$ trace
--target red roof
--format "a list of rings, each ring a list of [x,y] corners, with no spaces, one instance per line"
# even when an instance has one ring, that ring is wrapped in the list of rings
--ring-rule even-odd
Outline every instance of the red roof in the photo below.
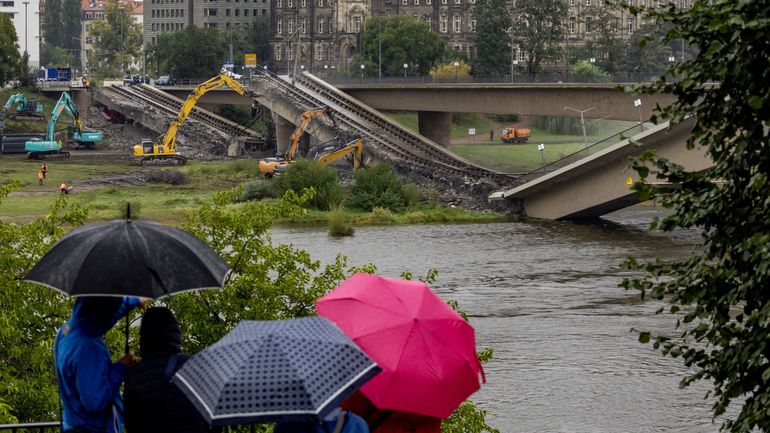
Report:
[[[92,11],[103,11],[105,6],[106,2],[105,0],[81,0],[81,12]],[[143,14],[143,2],[135,0],[121,0],[122,4],[126,5],[132,14]]]

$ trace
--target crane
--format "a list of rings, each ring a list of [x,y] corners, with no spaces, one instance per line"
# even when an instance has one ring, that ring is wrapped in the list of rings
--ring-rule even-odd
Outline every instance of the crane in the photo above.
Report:
[[[70,152],[61,152],[62,146],[60,142],[56,139],[55,130],[56,124],[61,114],[65,109],[71,114],[74,119],[74,125],[68,129],[68,141],[79,145],[83,144],[90,148],[103,138],[103,134],[99,131],[85,129],[82,124],[79,109],[70,95],[65,90],[62,94],[52,110],[46,129],[46,135],[44,140],[34,139],[26,142],[25,147],[28,157],[34,159],[44,155],[62,154],[68,157]]]
[[[149,162],[171,162],[180,165],[186,164],[187,158],[176,153],[176,137],[178,129],[185,121],[197,102],[204,94],[213,89],[226,85],[236,92],[243,96],[247,95],[249,92],[244,86],[234,79],[226,75],[218,75],[197,86],[187,98],[183,104],[177,116],[170,124],[165,134],[160,137],[161,141],[154,141],[151,139],[142,139],[141,144],[133,146],[133,156],[140,158],[140,163]]]
[[[301,121],[293,132],[290,137],[291,144],[283,157],[277,157],[267,158],[259,161],[259,171],[270,177],[275,173],[277,167],[282,166],[287,166],[292,163],[296,154],[299,144],[300,139],[313,118],[325,115],[329,118],[333,125],[335,125],[334,119],[329,114],[332,110],[328,107],[320,107],[303,112]]]
[[[34,100],[28,100],[26,95],[22,93],[18,93],[10,96],[3,107],[3,118],[11,107],[15,104],[15,113],[6,114],[9,119],[36,120],[40,120],[44,119],[44,115],[38,114],[43,112],[44,108],[43,104]]]

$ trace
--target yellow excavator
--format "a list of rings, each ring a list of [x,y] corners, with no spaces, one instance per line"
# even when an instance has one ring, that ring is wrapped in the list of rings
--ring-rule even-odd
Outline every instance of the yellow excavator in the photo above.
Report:
[[[204,94],[213,89],[226,85],[236,92],[243,96],[247,94],[248,90],[236,80],[226,75],[220,75],[210,79],[196,87],[183,104],[177,116],[170,124],[165,134],[160,137],[161,141],[154,141],[150,139],[142,139],[141,144],[133,146],[133,156],[140,158],[140,163],[149,162],[171,163],[182,165],[186,163],[187,159],[183,156],[176,153],[176,136],[178,129],[188,116],[198,101]]]
[[[272,177],[276,172],[276,168],[281,167],[279,171],[288,167],[293,161],[299,146],[299,142],[305,130],[313,118],[325,115],[329,118],[333,125],[335,125],[334,119],[329,114],[332,110],[328,107],[321,107],[305,111],[302,115],[302,119],[299,124],[290,136],[291,143],[288,150],[283,157],[273,157],[264,159],[259,161],[259,171],[268,177]]]

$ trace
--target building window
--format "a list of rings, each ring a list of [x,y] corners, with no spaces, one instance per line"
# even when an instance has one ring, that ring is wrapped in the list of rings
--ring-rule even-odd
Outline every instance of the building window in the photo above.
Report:
[[[301,7],[304,8],[306,7],[306,0],[301,0]]]
[[[457,15],[455,15],[454,18],[454,33],[459,33],[461,32],[462,22],[461,16]]]
[[[461,0],[455,0],[454,3],[457,4],[461,4]]]
[[[432,0],[426,0],[426,5],[430,5],[432,4]]]
[[[632,18],[628,18],[627,25],[628,32],[629,34],[633,32],[634,30],[634,19]]]
[[[319,43],[316,47],[316,60],[323,60],[323,46],[320,44]]]
[[[569,4],[570,6],[574,6],[575,4],[575,0],[569,0]]]
[[[244,9],[244,17],[248,17],[249,15],[249,9]]]
[[[277,7],[281,8],[282,6],[283,8],[283,4],[282,0],[277,0]]]
[[[361,29],[361,17],[359,16],[355,16],[354,19],[354,32],[356,33],[360,33]]]
[[[290,60],[290,61],[294,59],[294,50],[288,50],[288,60]]]
[[[276,34],[282,34],[282,20],[278,19],[276,25]]]
[[[318,33],[320,34],[324,33],[324,26],[325,22],[324,18],[319,18],[318,25]]]
[[[569,17],[569,31],[572,35],[573,34],[576,32],[576,18],[574,17]]]
[[[585,6],[590,6],[592,5],[592,1],[590,0],[585,0]]]
[[[444,15],[443,14],[440,18],[440,32],[443,33],[447,33],[448,31],[448,17]],[[441,1],[445,1],[447,0],[443,0]]]
[[[472,32],[476,32],[476,29],[477,21],[475,18],[471,20],[471,30]]]
[[[306,24],[307,20],[306,18],[302,18],[301,24],[302,34],[306,34]]]
[[[433,30],[432,23],[432,16],[427,16],[425,19],[427,25],[431,31]]]
[[[293,0],[287,0],[287,5],[289,8],[293,8]]]
[[[225,16],[229,17],[230,15],[231,17],[231,9],[227,8],[225,11]]]
[[[276,61],[280,61],[281,59],[282,49],[280,46],[276,46],[275,49],[275,59]]]
[[[5,7],[13,7],[14,5],[14,1],[0,1],[0,6]]]
[[[408,0],[402,0],[402,4],[405,5],[407,5],[408,4]]]
[[[235,15],[236,17],[240,16],[240,9],[235,9]]]
[[[287,22],[287,32],[289,35],[293,34],[294,30],[293,24],[293,19],[288,19]]]
[[[319,0],[318,2],[318,6],[321,7],[325,6],[324,5],[324,0]]]

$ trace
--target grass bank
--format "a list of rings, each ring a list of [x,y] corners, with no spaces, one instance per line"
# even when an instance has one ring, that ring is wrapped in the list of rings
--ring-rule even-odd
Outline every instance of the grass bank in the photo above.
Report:
[[[4,132],[26,132],[33,131],[45,132],[46,125],[55,104],[57,100],[48,97],[41,93],[31,91],[27,89],[7,88],[0,91],[0,109],[4,107],[9,97],[18,93],[22,93],[26,96],[28,100],[35,100],[43,104],[44,108],[41,114],[45,118],[39,121],[29,120],[18,121],[8,119],[5,123]],[[72,123],[73,119],[65,110],[58,121],[59,129]],[[9,109],[9,113],[15,113],[15,104]]]
[[[41,162],[28,160],[22,156],[0,156],[0,179],[7,181],[18,179],[22,186],[0,202],[0,217],[8,221],[23,223],[45,215],[50,205],[60,193],[59,185],[63,182],[73,186],[73,192],[69,197],[73,203],[91,207],[89,218],[92,222],[113,219],[121,216],[124,203],[131,201],[132,213],[140,218],[176,225],[181,223],[203,204],[211,204],[213,192],[227,190],[259,175],[257,161],[243,160],[211,163],[194,161],[183,167],[146,169],[123,160],[99,160],[95,158],[47,161],[49,171],[43,186],[38,185],[37,172]],[[444,222],[475,222],[500,221],[499,215],[481,213],[435,204],[423,204],[403,213],[396,214],[378,209],[373,212],[363,212],[345,209],[341,210],[357,225],[402,224]],[[184,174],[186,183],[176,186],[163,183],[146,183],[140,187],[123,183],[86,183],[87,178],[105,180],[119,176],[145,174],[152,170],[174,170]],[[293,221],[276,221],[277,224],[327,225],[332,213],[311,210],[300,219]]]

